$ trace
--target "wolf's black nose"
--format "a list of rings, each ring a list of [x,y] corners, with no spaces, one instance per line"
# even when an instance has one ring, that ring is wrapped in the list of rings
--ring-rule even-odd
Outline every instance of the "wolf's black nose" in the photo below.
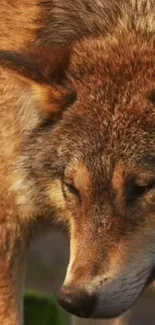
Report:
[[[58,300],[60,304],[64,309],[70,313],[74,314],[79,317],[88,318],[92,315],[97,303],[97,298],[98,297],[89,295],[83,290],[73,288],[75,289],[70,289],[66,287],[62,287],[61,291],[58,297]]]

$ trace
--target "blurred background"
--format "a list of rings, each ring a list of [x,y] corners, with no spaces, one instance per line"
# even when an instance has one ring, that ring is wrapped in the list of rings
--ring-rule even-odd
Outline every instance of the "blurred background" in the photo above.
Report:
[[[31,292],[36,292],[51,296],[52,295],[56,296],[57,293],[64,279],[65,274],[69,257],[69,252],[68,241],[66,235],[59,231],[55,230],[54,231],[38,240],[33,244],[29,253],[28,262],[27,274],[26,281],[26,291]],[[63,313],[63,325],[149,325],[155,325],[155,286],[151,285],[144,293],[142,296],[134,306],[127,314],[120,318],[110,321],[96,321],[84,320],[72,317],[66,313],[65,316]],[[26,322],[26,324],[31,325],[30,322]],[[54,325],[53,321],[50,325]],[[57,321],[55,325],[59,325]],[[43,325],[46,325],[45,321]]]

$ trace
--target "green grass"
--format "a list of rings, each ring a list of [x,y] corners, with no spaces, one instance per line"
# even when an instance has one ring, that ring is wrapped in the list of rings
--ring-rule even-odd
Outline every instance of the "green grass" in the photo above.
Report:
[[[27,293],[24,298],[24,324],[27,325],[67,325],[68,321],[68,316],[58,305],[56,301],[53,297],[49,296],[45,296],[41,294],[35,293]]]

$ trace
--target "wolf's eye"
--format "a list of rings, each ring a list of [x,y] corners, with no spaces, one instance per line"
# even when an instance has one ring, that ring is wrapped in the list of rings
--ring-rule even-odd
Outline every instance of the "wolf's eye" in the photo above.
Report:
[[[78,197],[80,197],[80,194],[77,188],[71,183],[67,181],[64,181],[63,184],[63,192],[65,197],[67,197],[67,192],[68,192],[77,196]]]
[[[136,197],[135,198],[143,195],[151,188],[147,186],[143,186],[136,184],[135,183],[132,187],[131,192],[130,190],[130,195],[132,195],[132,197]]]
[[[148,184],[144,185],[139,184],[135,183],[129,186],[128,189],[128,201],[134,202],[133,201],[136,199],[143,196],[148,192],[155,187],[155,181],[153,180],[151,180]]]

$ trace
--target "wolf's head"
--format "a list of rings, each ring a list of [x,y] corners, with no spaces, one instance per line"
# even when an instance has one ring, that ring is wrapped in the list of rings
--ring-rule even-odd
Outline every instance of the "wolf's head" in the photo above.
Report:
[[[117,316],[129,308],[141,293],[149,280],[155,265],[155,116],[155,59],[154,47],[151,42],[142,43],[133,36],[129,38],[118,40],[111,38],[105,40],[99,39],[95,40],[89,39],[75,45],[69,55],[69,59],[62,74],[57,78],[52,79],[49,69],[44,69],[45,74],[49,73],[48,78],[44,78],[41,71],[39,87],[33,73],[33,82],[27,80],[31,79],[31,73],[25,73],[29,67],[26,62],[21,70],[22,60],[19,69],[14,55],[14,61],[3,52],[2,64],[13,71],[16,65],[14,74],[22,75],[22,93],[25,86],[29,91],[29,95],[33,98],[31,110],[37,107],[44,107],[45,119],[25,136],[22,146],[22,167],[26,174],[24,182],[30,185],[25,196],[31,193],[31,200],[38,210],[47,213],[51,210],[56,220],[63,220],[69,226],[70,236],[70,260],[65,281],[61,289],[60,302],[68,311],[82,317],[92,317],[97,318]],[[53,63],[57,66],[56,55]],[[59,109],[55,110],[56,104]]]

